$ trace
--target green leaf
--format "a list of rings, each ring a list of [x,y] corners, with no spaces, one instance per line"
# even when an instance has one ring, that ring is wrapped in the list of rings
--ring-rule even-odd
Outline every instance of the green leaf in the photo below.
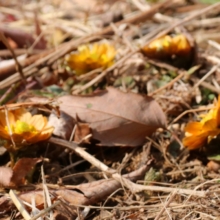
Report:
[[[149,185],[149,182],[156,181],[158,181],[160,179],[160,175],[159,172],[155,172],[157,171],[153,168],[150,168],[150,169],[145,175],[144,181],[146,182],[145,185]]]
[[[220,154],[216,154],[216,155],[209,156],[208,158],[209,160],[220,161]]]
[[[219,0],[199,0],[199,2],[207,4],[213,4],[219,2]]]
[[[87,103],[89,104],[86,104],[86,106],[88,109],[92,108],[92,104],[91,103]]]
[[[187,72],[188,75],[191,75],[197,71],[201,66],[202,65],[196,65],[198,66],[194,66],[190,68]]]

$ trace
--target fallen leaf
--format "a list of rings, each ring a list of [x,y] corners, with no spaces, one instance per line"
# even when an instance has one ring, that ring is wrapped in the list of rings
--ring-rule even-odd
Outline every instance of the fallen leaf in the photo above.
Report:
[[[8,26],[5,26],[1,25],[0,28],[0,32],[4,33],[5,36],[10,38],[16,43],[19,48],[23,48],[31,46],[35,41],[36,39],[32,36],[33,35],[22,30],[13,28]],[[45,49],[46,47],[45,43],[40,39],[36,44],[34,47],[36,49]]]
[[[70,137],[74,127],[74,122],[73,118],[66,114],[67,113],[61,112],[60,115],[60,117],[57,117],[56,114],[52,113],[49,117],[48,123],[49,125],[54,127],[54,129],[53,134],[57,136],[62,137],[64,139],[69,140]]]
[[[75,186],[72,186],[72,190],[63,188],[56,190],[49,190],[50,194],[63,199],[72,205],[78,206],[81,205],[91,205],[99,201],[103,201],[105,199],[114,192],[121,187],[121,183],[119,181],[112,179],[104,179],[100,180]],[[33,197],[35,200],[36,207],[44,208],[43,203],[44,205],[44,198],[42,190],[34,190],[36,191],[22,192],[17,195],[20,199],[28,203],[31,203]],[[136,181],[142,178],[146,171],[149,169],[150,163],[148,163],[137,170],[122,176],[132,181]],[[9,200],[7,196],[2,196],[0,199],[0,211],[11,211],[14,204]]]
[[[36,164],[42,161],[42,159],[38,158],[22,158],[18,160],[13,168],[13,174],[11,178],[11,180],[9,186],[11,188],[15,188],[25,184],[26,182],[26,178],[29,173],[34,169]]]
[[[91,138],[89,138],[85,140],[83,140],[84,138],[90,134],[91,134],[91,130],[88,124],[84,123],[77,123],[76,125],[76,129],[74,135],[74,141],[76,142],[80,142],[84,141],[84,143],[89,143],[89,139]]]
[[[126,93],[114,88],[108,88],[107,91],[98,92],[93,95],[83,96],[70,96],[72,95],[62,96],[57,99],[60,107],[60,111],[63,112],[76,119],[80,122],[89,124],[92,131],[92,137],[100,142],[101,145],[110,146],[138,146],[143,144],[146,140],[146,136],[149,136],[159,128],[166,128],[166,117],[159,105],[154,99],[148,96],[144,96],[130,92]]]
[[[91,130],[88,124],[84,123],[81,123],[77,121],[73,120],[74,119],[62,111],[59,118],[55,113],[52,113],[49,117],[48,125],[55,127],[54,128],[53,134],[67,140],[71,139],[70,138],[72,133],[74,134],[74,139],[72,139],[76,142],[81,142],[84,138],[90,134],[91,134]],[[84,141],[84,143],[89,143],[90,138]]]

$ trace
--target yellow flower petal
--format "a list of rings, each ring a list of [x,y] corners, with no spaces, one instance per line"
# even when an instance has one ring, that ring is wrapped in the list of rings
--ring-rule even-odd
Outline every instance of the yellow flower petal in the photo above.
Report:
[[[218,100],[214,105],[213,108],[207,114],[202,116],[202,120],[199,122],[190,122],[186,125],[185,130],[185,137],[183,140],[183,145],[189,149],[192,150],[192,149],[196,149],[205,145],[206,144],[218,135],[220,134],[220,97],[219,95]]]
[[[21,115],[19,116],[21,117],[18,117],[17,121],[18,119],[25,122],[30,122],[30,121],[32,117],[31,113],[30,112],[26,112],[24,113]],[[14,113],[15,115],[17,114],[15,113]]]
[[[15,144],[20,147],[26,144],[31,144],[48,139],[51,135],[53,131],[53,127],[49,126],[48,123],[47,118],[41,115],[36,115],[32,116],[30,112],[28,112],[24,109],[18,109],[16,110],[12,110],[5,114],[5,111],[0,111],[0,137],[9,141],[12,139]],[[6,120],[6,117],[8,117],[8,120]],[[8,121],[9,123],[6,122]]]
[[[201,147],[207,143],[207,134],[205,133],[203,133],[197,136],[193,136],[185,137],[183,140],[183,145],[187,147],[189,150],[193,150]]]
[[[215,116],[218,126],[220,126],[220,96],[219,94],[218,100],[216,104],[216,112],[215,110],[216,114]]]
[[[187,39],[183,34],[178,34],[180,35],[172,36],[166,35],[160,38],[155,40],[149,44],[144,46],[142,49],[143,53],[149,57],[153,58],[162,59],[170,57],[174,55],[178,56],[187,55],[191,52],[192,49],[190,44]]]
[[[199,122],[190,122],[186,125],[185,130],[186,132],[192,134],[196,134],[200,133],[203,127],[203,125]]]
[[[116,53],[116,51],[114,47],[106,43],[102,43],[98,44],[88,45],[83,45],[78,48],[78,53],[72,54],[67,58],[67,63],[69,67],[75,71],[77,75],[79,75],[90,71],[98,68],[102,68],[104,69],[112,65],[113,64]]]
[[[29,123],[35,126],[35,128],[39,131],[41,131],[45,125],[45,123],[44,119],[42,115],[34,115],[31,119]],[[47,124],[47,121],[46,122]]]

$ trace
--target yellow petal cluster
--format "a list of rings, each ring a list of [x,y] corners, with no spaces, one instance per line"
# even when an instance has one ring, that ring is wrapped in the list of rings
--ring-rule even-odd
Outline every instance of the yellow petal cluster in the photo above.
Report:
[[[1,109],[0,113],[0,138],[2,138],[12,143],[15,143],[16,147],[20,147],[27,144],[31,144],[48,139],[51,135],[53,131],[53,127],[49,126],[48,123],[47,118],[41,115],[36,115],[32,116],[31,113],[22,108],[19,109],[6,111]]]
[[[190,122],[186,125],[185,130],[185,137],[183,140],[183,145],[189,149],[191,150],[199,148],[203,146],[218,135],[220,134],[220,97],[219,95],[218,100],[218,101],[214,103],[213,109],[210,110],[207,114],[202,116],[202,120],[199,122]]]
[[[155,40],[149,44],[143,47],[142,50],[144,54],[151,58],[159,59],[163,58],[167,58],[173,56],[173,55],[180,56],[186,55],[190,53],[191,52],[191,48],[190,44],[187,39],[183,34],[178,34],[180,35],[172,36],[174,37],[167,35],[165,36]]]
[[[76,72],[77,75],[80,75],[95,69],[99,68],[103,68],[103,69],[107,68],[113,64],[115,59],[116,51],[114,47],[106,43],[96,43],[92,45],[83,45],[79,47],[78,48],[78,52],[73,54],[72,55],[71,53],[67,59],[67,65]]]

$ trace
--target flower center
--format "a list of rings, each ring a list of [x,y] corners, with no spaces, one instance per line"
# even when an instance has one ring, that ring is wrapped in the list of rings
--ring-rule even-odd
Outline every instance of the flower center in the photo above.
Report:
[[[20,134],[27,133],[37,133],[37,131],[35,127],[34,126],[22,121],[18,120],[17,120],[15,124],[16,125],[11,125],[10,128],[11,126],[12,133]],[[7,126],[4,128],[8,131],[9,131],[8,126]]]

